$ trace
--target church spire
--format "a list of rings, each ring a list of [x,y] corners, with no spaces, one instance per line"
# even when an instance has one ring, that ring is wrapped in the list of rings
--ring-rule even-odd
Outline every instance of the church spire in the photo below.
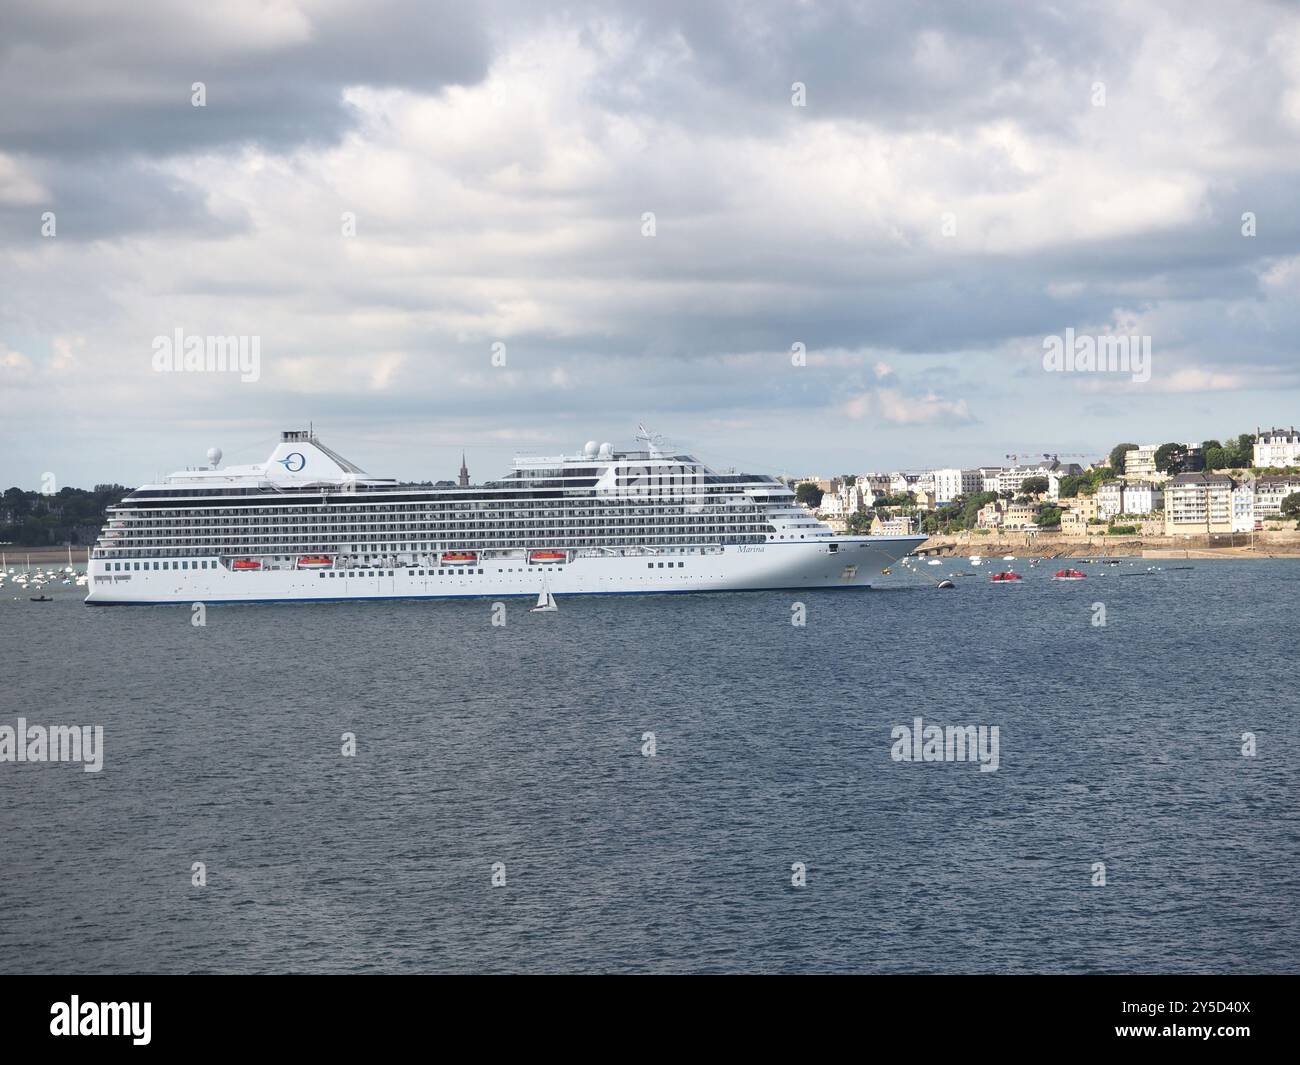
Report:
[[[459,486],[463,488],[470,487],[469,474],[466,463],[464,451],[462,454],[462,462],[459,474]]]

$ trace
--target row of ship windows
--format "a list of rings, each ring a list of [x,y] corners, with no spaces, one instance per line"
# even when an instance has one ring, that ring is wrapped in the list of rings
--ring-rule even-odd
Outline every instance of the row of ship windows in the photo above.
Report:
[[[168,562],[153,561],[152,570],[187,569],[209,569],[209,562],[197,560],[191,563],[186,561]],[[105,565],[104,570],[114,572],[135,570],[139,572],[142,568],[147,571],[151,568],[149,562],[110,562]],[[211,569],[219,568],[217,562],[211,562]]]
[[[400,508],[206,508],[201,510],[174,508],[141,508],[125,506],[112,512],[123,517],[225,519],[272,518],[282,520],[382,520],[396,518],[436,520],[462,519],[479,516],[496,520],[530,520],[542,517],[572,517],[649,516],[687,513],[687,507],[709,514],[739,509],[750,513],[773,506],[786,506],[785,502],[749,501],[741,503],[728,503],[721,500],[671,500],[653,505],[620,503],[605,504],[595,508],[558,507],[552,503],[526,507],[484,506],[428,510],[420,507]]]
[[[400,543],[352,546],[321,540],[287,540],[280,542],[251,538],[235,538],[220,540],[208,537],[178,537],[170,539],[99,539],[96,548],[118,552],[134,551],[143,554],[152,554],[164,549],[174,554],[223,553],[237,549],[242,553],[257,554],[312,551],[357,554],[373,551],[438,550],[442,547],[417,548],[404,546]],[[593,541],[583,537],[581,543],[569,542],[570,538],[558,538],[547,546],[562,548],[658,546],[681,542],[674,537],[642,537],[631,541],[620,538],[612,538]],[[764,533],[757,532],[744,536],[702,536],[694,542],[705,545],[757,543],[764,538]],[[461,549],[491,549],[516,546],[517,540],[503,538],[477,540],[462,540],[449,546]],[[770,533],[765,536],[770,540],[778,538]]]
[[[381,577],[386,575],[390,577],[395,575],[395,570],[355,570],[335,571],[331,570],[318,572],[319,578],[354,577]],[[485,571],[481,568],[476,570],[472,568],[450,568],[433,570],[406,570],[407,576],[453,576],[471,574],[483,575]],[[525,569],[505,569],[497,572],[525,572]]]
[[[376,551],[387,549],[392,550],[416,550],[412,548],[406,548],[403,544],[390,545],[386,548],[382,545],[370,545],[369,549]],[[335,550],[334,545],[317,544],[304,546],[302,550]],[[163,569],[176,568],[190,568],[190,563],[184,562],[168,563],[164,561],[161,565]],[[119,568],[124,567],[130,569],[133,564],[129,562],[107,563],[107,569],[112,570],[115,566]],[[208,562],[194,561],[193,568],[208,568]],[[783,534],[778,537],[768,536],[768,540],[777,539],[785,540],[787,536]],[[121,550],[126,548],[126,544],[104,545],[111,546]],[[363,545],[355,551],[362,554],[367,549],[367,545]],[[153,569],[159,569],[159,562],[153,562]],[[134,563],[135,570],[140,570],[141,563]],[[807,539],[806,534],[799,534],[799,539]],[[242,546],[247,547],[249,543],[241,541]],[[205,545],[207,549],[211,549],[213,545]],[[790,534],[789,539],[795,539],[794,535]],[[149,563],[142,564],[148,569]],[[178,545],[168,545],[175,549]],[[270,545],[283,547],[288,545]],[[211,566],[216,567],[215,561]],[[813,534],[819,536],[824,534]]]

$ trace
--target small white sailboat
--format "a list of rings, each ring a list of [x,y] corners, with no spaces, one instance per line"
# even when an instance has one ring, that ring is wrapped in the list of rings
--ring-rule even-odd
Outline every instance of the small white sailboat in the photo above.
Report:
[[[550,592],[546,583],[544,582],[535,606],[530,608],[530,612],[551,612],[558,611],[558,606],[554,596]]]

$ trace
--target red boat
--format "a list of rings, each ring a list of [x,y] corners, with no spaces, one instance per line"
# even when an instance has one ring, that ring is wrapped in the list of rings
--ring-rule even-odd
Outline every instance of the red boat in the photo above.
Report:
[[[557,550],[535,550],[530,552],[529,557],[530,563],[546,563],[565,562],[567,558],[566,552]]]
[[[478,555],[474,552],[448,552],[441,555],[441,564],[450,565],[476,564],[478,560]]]
[[[332,566],[332,561],[329,557],[323,556],[303,556],[298,558],[296,565],[298,568],[309,569],[326,568]]]
[[[1021,575],[1011,571],[997,573],[992,575],[990,579],[992,583],[1011,583],[1020,581],[1023,579]]]
[[[262,569],[262,564],[258,561],[250,559],[235,559],[232,564],[232,569],[236,571],[255,571]]]
[[[1086,574],[1074,568],[1068,568],[1054,573],[1052,580],[1073,581],[1086,579]]]

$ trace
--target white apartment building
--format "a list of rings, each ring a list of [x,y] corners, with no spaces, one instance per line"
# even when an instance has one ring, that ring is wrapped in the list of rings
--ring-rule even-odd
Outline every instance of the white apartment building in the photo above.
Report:
[[[1289,495],[1300,491],[1300,477],[1292,476],[1263,476],[1254,481],[1254,499],[1253,516],[1255,520],[1262,520],[1271,515],[1280,514],[1282,501]]]
[[[950,468],[931,471],[930,476],[933,481],[933,489],[937,506],[949,503],[961,496],[971,495],[982,491],[982,476],[978,469],[962,469]]]
[[[1294,428],[1282,429],[1272,428],[1266,431],[1257,432],[1256,442],[1253,446],[1253,465],[1257,467],[1284,466],[1300,465],[1300,433]]]
[[[1255,521],[1254,512],[1254,483],[1249,480],[1243,480],[1232,489],[1232,532],[1248,532],[1253,530]]]
[[[1047,498],[1054,500],[1059,499],[1060,479],[1065,476],[1081,474],[1083,468],[1076,463],[1063,464],[1056,460],[1046,460],[1036,465],[1023,465],[1000,470],[996,480],[996,487],[988,490],[996,491],[1000,493],[1009,491],[1017,495],[1021,494],[1021,485],[1027,478],[1045,478],[1048,482]]]
[[[980,476],[980,492],[998,492],[998,480],[1005,467],[980,467],[977,471]]]
[[[1152,481],[1129,481],[1123,485],[1123,508],[1121,513],[1135,515],[1145,515],[1155,513],[1164,508],[1164,489]]]

